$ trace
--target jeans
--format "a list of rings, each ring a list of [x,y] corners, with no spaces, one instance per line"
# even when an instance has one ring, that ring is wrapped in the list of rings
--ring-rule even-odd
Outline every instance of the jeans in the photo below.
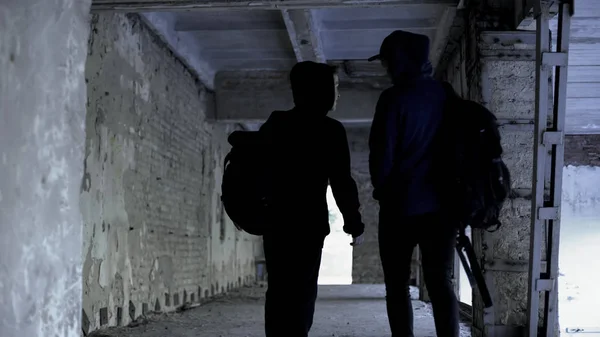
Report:
[[[321,260],[324,237],[320,236],[306,239],[301,242],[282,235],[265,235],[263,239],[268,279],[268,287],[266,295],[265,312],[265,331],[267,337],[307,337],[312,326],[318,287],[318,278]]]
[[[453,263],[457,234],[457,230],[444,220],[443,216],[439,214],[429,214],[407,217],[398,216],[393,207],[382,207],[380,212],[379,237],[380,255],[383,269],[386,288],[386,302],[389,322],[393,337],[414,337],[413,326],[413,312],[409,289],[412,256],[414,248],[418,244],[421,251],[424,280],[432,303],[437,337],[459,337],[459,325],[458,302],[452,285]]]

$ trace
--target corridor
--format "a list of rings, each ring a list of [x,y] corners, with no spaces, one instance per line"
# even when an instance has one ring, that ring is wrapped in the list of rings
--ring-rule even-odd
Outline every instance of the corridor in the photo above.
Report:
[[[294,63],[310,60],[337,67],[340,101],[330,115],[344,124],[365,230],[363,245],[350,248],[348,237],[335,231],[340,222],[331,217],[333,233],[326,244],[340,238],[343,248],[325,247],[320,293],[311,337],[389,337],[379,250],[379,204],[374,198],[369,169],[369,132],[380,94],[393,84],[382,64],[366,60],[378,52],[382,39],[396,29],[426,35],[430,41],[429,55],[435,79],[449,83],[463,98],[482,104],[495,114],[502,137],[503,159],[510,171],[513,192],[500,214],[503,225],[497,232],[473,231],[472,242],[494,305],[484,309],[481,293],[471,292],[456,262],[453,283],[473,321],[463,326],[463,336],[486,337],[519,337],[536,335],[537,318],[558,319],[564,336],[567,328],[597,330],[590,303],[597,307],[598,287],[586,281],[595,278],[593,256],[600,200],[599,175],[600,145],[600,0],[577,0],[571,24],[568,53],[541,53],[538,30],[529,0],[0,0],[0,309],[0,337],[263,337],[264,288],[256,284],[265,278],[262,238],[238,231],[222,205],[222,180],[231,132],[257,130],[274,110],[288,110],[294,106],[289,77]],[[436,336],[421,269],[421,256],[414,254],[410,282],[423,291],[415,299],[415,329],[418,337]],[[565,105],[563,118],[543,134],[546,106],[553,106],[554,90],[539,90],[553,83],[562,83],[558,101]],[[542,170],[560,172],[565,169],[564,183],[556,174],[553,195],[563,194],[563,205],[555,199],[553,207],[543,206]],[[558,0],[542,2],[553,44],[558,44]],[[543,278],[529,267],[560,260],[561,277]],[[558,294],[558,307],[537,315],[538,292]],[[543,212],[546,225],[562,216],[561,231],[538,230]],[[552,145],[556,153],[553,165],[540,165],[546,158],[543,147]],[[537,60],[568,68],[568,76],[559,76]],[[560,234],[560,255],[545,247]],[[548,335],[556,332],[551,322]]]

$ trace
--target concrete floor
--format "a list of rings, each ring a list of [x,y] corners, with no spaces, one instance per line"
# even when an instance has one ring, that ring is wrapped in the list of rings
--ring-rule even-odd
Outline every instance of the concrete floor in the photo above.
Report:
[[[264,336],[263,327],[263,310],[264,288],[246,288],[241,291],[237,291],[196,308],[179,313],[150,317],[148,322],[133,328],[121,328],[95,333],[95,337],[251,337]],[[309,337],[382,337],[390,335],[385,308],[383,285],[348,285],[346,286],[321,286],[317,306],[314,325]],[[414,305],[416,337],[431,337],[435,336],[430,306],[415,300]],[[470,336],[469,328],[463,324],[461,337]]]

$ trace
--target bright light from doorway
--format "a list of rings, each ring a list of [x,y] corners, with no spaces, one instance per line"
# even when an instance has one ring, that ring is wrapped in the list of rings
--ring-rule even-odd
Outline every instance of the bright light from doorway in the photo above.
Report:
[[[318,283],[322,285],[343,285],[352,284],[352,257],[353,249],[350,245],[351,237],[343,232],[343,218],[332,194],[331,188],[328,188],[327,197],[327,201],[329,208],[331,233],[326,237],[324,245],[322,259],[319,276]]]

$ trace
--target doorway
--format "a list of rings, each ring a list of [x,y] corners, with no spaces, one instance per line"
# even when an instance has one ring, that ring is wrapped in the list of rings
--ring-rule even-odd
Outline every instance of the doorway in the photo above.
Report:
[[[342,230],[344,224],[342,215],[334,199],[331,188],[328,186],[327,196],[327,200],[329,211],[329,219],[331,232],[325,239],[319,275],[318,284],[323,285],[345,285],[352,284],[352,259],[353,249],[351,245],[351,237]]]
[[[459,275],[459,301],[468,305],[472,306],[472,300],[473,290],[469,281],[468,277],[462,264],[459,259],[458,254],[455,254],[455,258],[457,262],[456,265],[460,270]],[[466,236],[472,241],[471,228],[467,227],[465,231]]]

